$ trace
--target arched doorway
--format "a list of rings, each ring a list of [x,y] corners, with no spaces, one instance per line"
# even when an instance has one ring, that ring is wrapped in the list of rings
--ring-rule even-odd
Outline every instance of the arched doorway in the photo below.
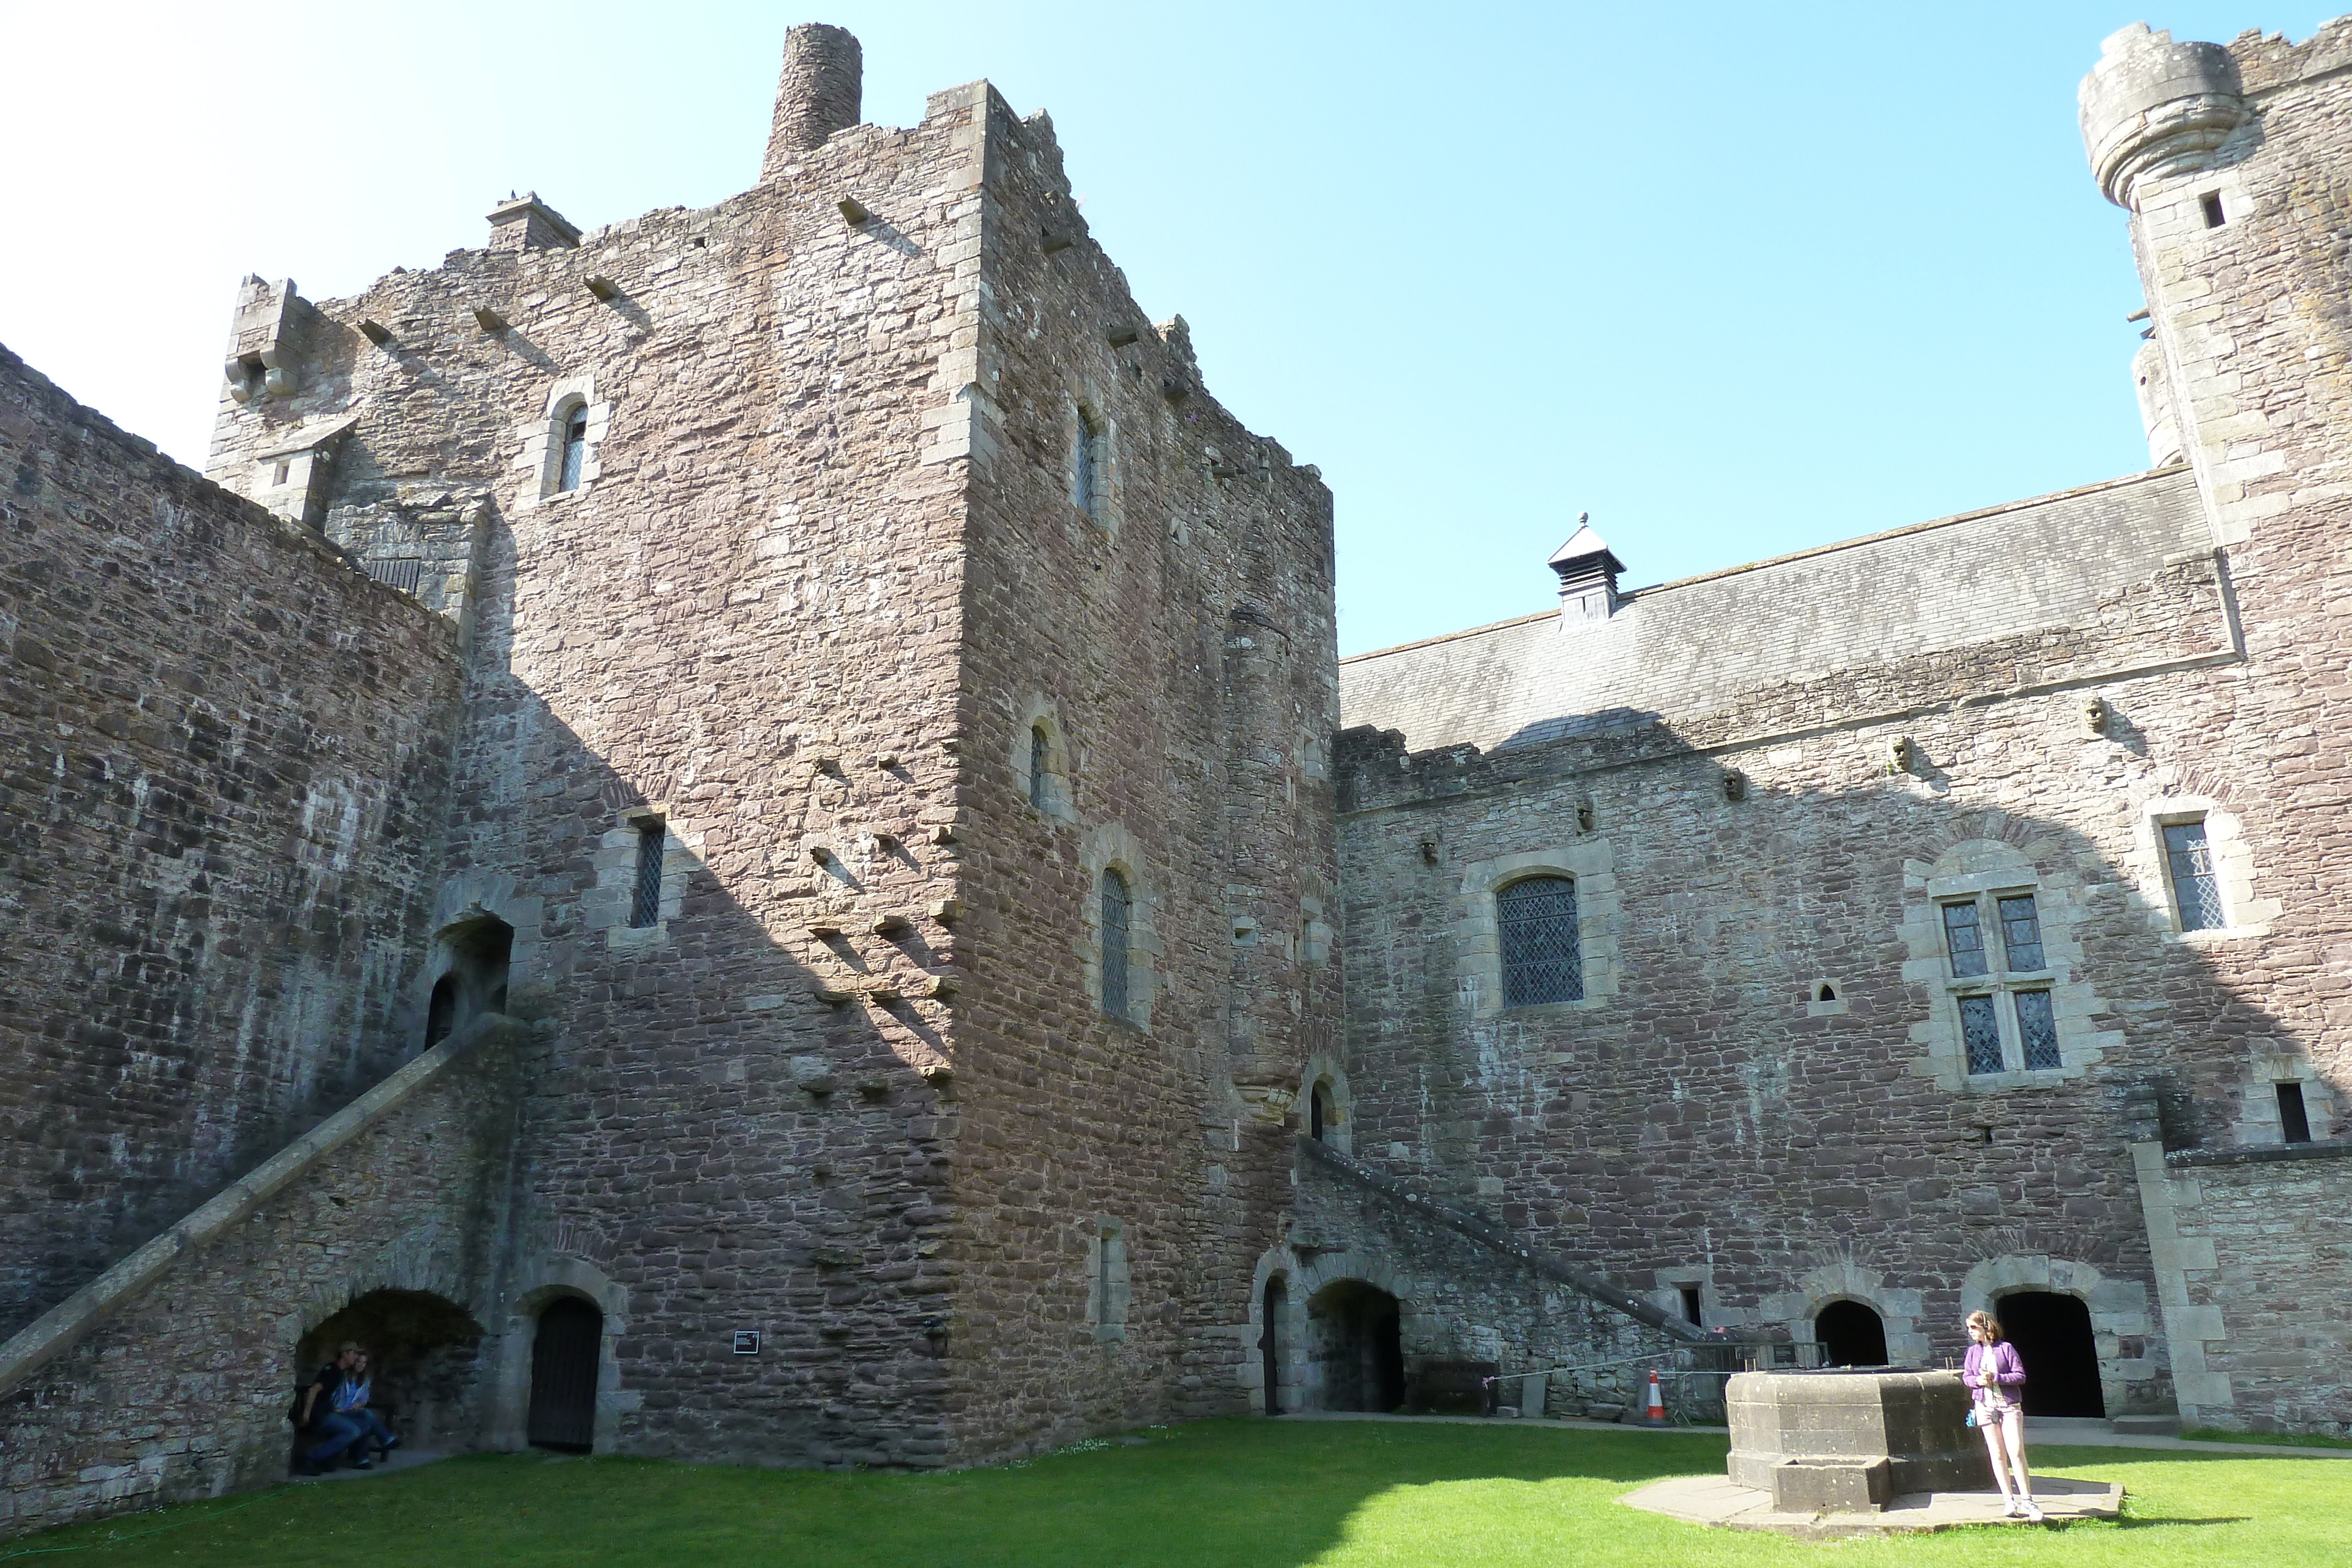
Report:
[[[1404,1398],[1404,1373],[1401,1344],[1401,1311],[1395,1296],[1359,1281],[1341,1281],[1326,1287],[1308,1300],[1311,1356],[1318,1374],[1317,1408],[1384,1413],[1395,1410]]]
[[[601,1356],[604,1313],[593,1303],[576,1296],[559,1296],[538,1317],[532,1348],[531,1389],[526,1437],[532,1446],[575,1453],[591,1452],[594,1438],[595,1396]]]
[[[1265,1413],[1272,1416],[1281,1415],[1279,1335],[1282,1314],[1286,1305],[1286,1283],[1280,1275],[1266,1280],[1262,1301],[1262,1333],[1258,1346],[1261,1352]]]
[[[478,910],[441,931],[438,938],[449,955],[446,971],[436,983],[428,1004],[425,1044],[429,1048],[486,1014],[502,1012],[506,1009],[514,931],[506,921]]]
[[[2024,1291],[2000,1296],[1993,1308],[2027,1375],[2023,1405],[2028,1416],[2105,1417],[2105,1412],[2095,1337],[2086,1303],[2078,1297],[2052,1291]]]
[[[1883,1367],[1888,1360],[1884,1322],[1875,1311],[1861,1301],[1844,1300],[1825,1304],[1814,1315],[1814,1337],[1821,1343],[1823,1365]]]
[[[478,1352],[484,1331],[463,1309],[438,1294],[387,1288],[363,1294],[307,1332],[297,1345],[295,1383],[306,1384],[349,1343],[368,1352],[373,1388],[370,1404],[413,1451],[472,1447],[478,1423],[474,1396],[480,1370]]]
[[[1309,1135],[1316,1142],[1325,1142],[1326,1130],[1332,1123],[1329,1089],[1326,1083],[1317,1082],[1310,1091]]]

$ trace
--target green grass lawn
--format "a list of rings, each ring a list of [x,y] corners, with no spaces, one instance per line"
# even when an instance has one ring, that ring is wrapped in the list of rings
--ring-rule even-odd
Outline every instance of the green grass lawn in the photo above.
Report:
[[[2215,1441],[2251,1445],[2317,1448],[2352,1449],[2352,1439],[2315,1434],[2242,1432],[2213,1428],[2198,1428],[2182,1433],[2183,1437],[2199,1441]]]
[[[1722,1437],[1484,1426],[1223,1420],[1150,1431],[1142,1446],[1093,1443],[1017,1466],[943,1475],[822,1474],[534,1456],[472,1456],[377,1479],[296,1487],[167,1510],[0,1545],[0,1562],[32,1568],[146,1564],[309,1568],[331,1561],[365,1568],[493,1564],[675,1568],[1020,1565],[1024,1568],[1286,1568],[1307,1564],[1662,1564],[1671,1568],[1791,1563],[2135,1563],[2258,1568],[2352,1563],[2352,1461],[2057,1448],[2038,1456],[2049,1474],[2123,1480],[2129,1491],[2125,1519],[2054,1530],[1996,1526],[1912,1539],[1820,1543],[1693,1527],[1617,1506],[1613,1500],[1655,1477],[1722,1471]]]

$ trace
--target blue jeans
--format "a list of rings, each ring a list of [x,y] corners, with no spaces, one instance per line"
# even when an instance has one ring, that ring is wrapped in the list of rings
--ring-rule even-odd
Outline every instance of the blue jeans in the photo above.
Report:
[[[315,1427],[320,1440],[308,1451],[307,1458],[313,1462],[323,1462],[341,1455],[356,1442],[363,1454],[366,1443],[373,1441],[381,1449],[394,1437],[389,1427],[372,1409],[360,1409],[320,1416]]]

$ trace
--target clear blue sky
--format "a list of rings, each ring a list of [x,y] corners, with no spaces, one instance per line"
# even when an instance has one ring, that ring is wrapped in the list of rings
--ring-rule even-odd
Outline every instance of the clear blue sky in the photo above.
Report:
[[[867,119],[911,124],[928,91],[985,75],[1023,111],[1051,110],[1090,223],[1152,317],[1187,316],[1212,389],[1251,424],[1320,466],[1338,497],[1342,651],[1436,634],[1553,603],[1545,559],[1586,509],[1642,584],[2130,472],[2147,461],[2126,374],[2139,297],[2121,221],[2087,178],[2074,97],[2104,35],[2134,19],[2217,40],[2252,26],[2304,38],[2330,11],[2293,4],[1859,5],[941,4],[470,4],[62,5],[0,0],[12,91],[0,105],[0,340],[118,422],[201,465],[236,279],[255,270],[324,298],[486,239],[485,212],[511,187],[533,187],[583,227],[727,196],[756,178],[784,27],[800,19],[848,25],[865,43]]]

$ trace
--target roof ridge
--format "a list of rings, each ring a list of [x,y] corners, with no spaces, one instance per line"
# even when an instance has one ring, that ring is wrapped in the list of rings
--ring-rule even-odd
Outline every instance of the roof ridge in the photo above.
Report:
[[[2177,476],[2187,470],[2187,464],[2178,464],[1867,534],[1625,591],[1622,596],[1628,602],[1650,595],[1799,560],[2084,496]],[[1412,651],[1440,643],[1475,637],[1554,616],[1558,612],[1547,610],[1340,657],[1342,665]]]

